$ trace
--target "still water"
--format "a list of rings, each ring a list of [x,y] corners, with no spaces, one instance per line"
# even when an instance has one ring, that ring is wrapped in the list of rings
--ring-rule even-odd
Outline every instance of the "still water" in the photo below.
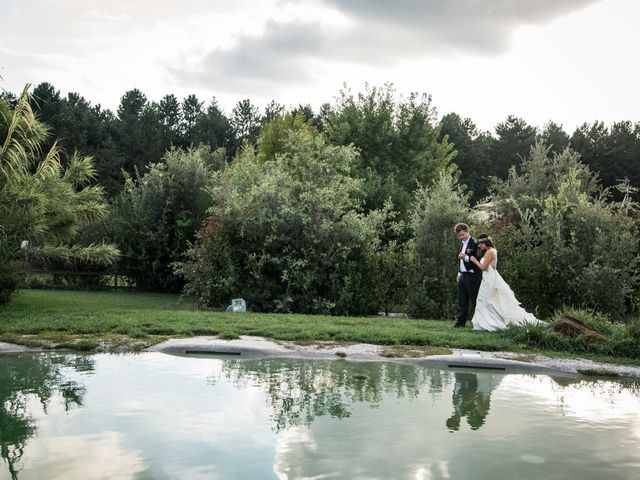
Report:
[[[542,375],[505,375],[431,369],[387,363],[357,363],[345,361],[251,360],[181,357],[155,353],[123,355],[27,354],[0,356],[0,479],[299,479],[501,479],[640,479],[640,389],[638,384],[553,378]]]

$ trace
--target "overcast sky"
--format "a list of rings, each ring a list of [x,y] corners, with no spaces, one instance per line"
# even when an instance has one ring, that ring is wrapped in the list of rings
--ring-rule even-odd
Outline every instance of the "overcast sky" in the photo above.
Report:
[[[481,128],[490,130],[512,113],[538,126],[552,119],[570,131],[584,121],[640,120],[640,27],[640,2],[636,0],[363,0],[182,0],[178,2],[151,0],[0,0],[0,73],[0,87],[17,93],[25,83],[51,82],[64,94],[75,90],[92,102],[115,109],[123,92],[138,87],[153,101],[170,92],[182,97],[194,92],[204,101],[214,96],[228,112],[238,100],[249,98],[262,107],[272,98],[287,105],[309,103],[315,107],[332,100],[345,82],[357,93],[367,82],[375,86],[392,81],[399,93],[429,92],[440,115],[453,111],[472,118]]]

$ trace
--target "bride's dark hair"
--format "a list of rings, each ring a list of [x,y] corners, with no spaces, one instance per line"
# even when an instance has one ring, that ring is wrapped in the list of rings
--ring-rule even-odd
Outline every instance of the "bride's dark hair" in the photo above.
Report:
[[[491,247],[495,248],[495,245],[492,240],[489,236],[488,234],[480,234],[476,239],[477,243],[486,245],[487,247]]]

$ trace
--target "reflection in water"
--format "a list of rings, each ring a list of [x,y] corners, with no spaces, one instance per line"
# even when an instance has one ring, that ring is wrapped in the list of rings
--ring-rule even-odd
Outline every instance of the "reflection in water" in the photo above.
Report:
[[[36,426],[29,407],[30,401],[38,401],[45,413],[53,397],[58,396],[66,412],[74,406],[81,406],[85,390],[83,386],[66,378],[64,369],[69,368],[79,371],[89,371],[93,369],[93,362],[91,357],[83,355],[8,355],[0,358],[0,454],[12,479],[17,479],[26,441],[36,433]]]
[[[490,407],[490,396],[492,391],[497,385],[494,381],[494,375],[484,375],[480,377],[473,373],[464,373],[456,372],[452,398],[453,404],[453,415],[447,419],[446,426],[451,430],[459,430],[460,426],[461,418],[466,417],[467,422],[472,430],[478,430],[484,423]]]
[[[266,393],[266,400],[272,411],[273,429],[277,432],[293,426],[310,425],[316,417],[328,415],[334,418],[348,418],[351,414],[351,405],[358,403],[367,403],[373,408],[379,405],[385,394],[392,394],[397,398],[415,398],[426,389],[433,395],[438,395],[451,381],[451,374],[445,371],[419,368],[394,363],[373,363],[361,364],[343,361],[317,361],[269,359],[265,360],[232,360],[223,364],[222,377],[243,389],[249,384],[262,388]],[[210,378],[211,383],[216,384],[216,378]]]
[[[80,478],[90,480],[117,478],[121,480],[243,478],[468,478],[487,480],[499,477],[526,479],[578,477],[582,480],[629,479],[640,469],[640,399],[638,387],[609,381],[554,380],[544,375],[507,375],[431,369],[391,363],[369,363],[276,359],[254,360],[177,357],[156,353],[135,355],[0,355],[0,479],[29,480]],[[571,469],[557,468],[570,460]]]

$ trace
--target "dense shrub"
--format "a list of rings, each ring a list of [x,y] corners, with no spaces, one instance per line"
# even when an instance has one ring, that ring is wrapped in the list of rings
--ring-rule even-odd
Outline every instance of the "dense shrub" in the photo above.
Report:
[[[494,226],[500,258],[500,271],[526,306],[538,310],[539,315],[545,316],[564,304],[597,310],[619,320],[630,313],[638,283],[638,239],[636,225],[616,204],[610,203],[594,189],[594,178],[585,166],[579,163],[575,154],[568,150],[552,157],[544,146],[538,145],[532,149],[530,158],[523,163],[521,174],[512,170],[508,180],[497,184],[494,199],[501,205],[503,216]]]
[[[127,178],[124,191],[115,199],[111,215],[110,234],[120,247],[122,254],[120,269],[129,276],[138,288],[145,290],[176,292],[181,290],[183,283],[181,277],[175,275],[171,266],[173,262],[180,261],[195,233],[201,226],[210,203],[210,197],[204,190],[213,171],[221,167],[224,157],[221,152],[213,152],[205,146],[192,150],[175,149],[166,153],[162,162],[150,165],[145,173],[133,178]]]
[[[377,249],[383,214],[377,211],[367,215],[359,213],[360,203],[356,198],[362,181],[349,177],[350,169],[357,156],[355,148],[329,145],[323,136],[306,129],[289,130],[286,140],[273,157],[256,156],[252,148],[246,147],[236,158],[233,164],[218,175],[210,191],[215,205],[189,254],[189,261],[177,268],[188,280],[186,292],[199,296],[208,305],[225,306],[232,297],[243,296],[252,310],[266,311],[350,314],[376,312],[378,305],[372,283],[372,258]]]
[[[415,268],[409,300],[411,312],[421,317],[442,319],[453,318],[457,307],[456,271],[457,241],[453,228],[455,224],[469,218],[468,196],[457,182],[454,174],[444,171],[433,184],[418,190],[412,215],[412,225],[415,237]]]
[[[22,265],[22,263],[13,259],[9,252],[10,247],[6,241],[0,240],[0,305],[9,302],[11,296],[17,287],[20,279],[19,270]],[[14,249],[17,250],[17,246],[14,245]]]

